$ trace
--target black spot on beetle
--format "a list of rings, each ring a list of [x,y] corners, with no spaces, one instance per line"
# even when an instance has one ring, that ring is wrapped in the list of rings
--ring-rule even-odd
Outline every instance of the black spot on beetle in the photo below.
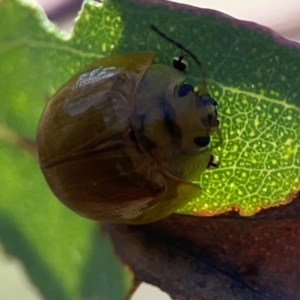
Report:
[[[200,147],[204,147],[208,145],[209,145],[210,141],[210,137],[209,135],[207,136],[201,136],[197,137],[194,139],[194,143]]]
[[[194,87],[192,85],[188,84],[184,84],[180,86],[178,90],[178,95],[179,97],[183,97],[187,95],[189,92],[194,91]]]
[[[187,65],[183,60],[184,56],[182,55],[181,54],[178,58],[174,58],[173,61],[173,67],[178,70],[180,71],[184,71],[187,67]]]

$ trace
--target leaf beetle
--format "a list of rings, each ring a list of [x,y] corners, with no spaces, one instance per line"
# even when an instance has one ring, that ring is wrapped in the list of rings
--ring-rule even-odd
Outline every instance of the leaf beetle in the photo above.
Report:
[[[154,52],[135,52],[123,54],[114,54],[99,59],[82,70],[60,88],[45,107],[39,122],[36,140],[40,167],[48,184],[58,199],[75,212],[92,219],[117,223],[140,224],[156,221],[172,213],[201,192],[201,187],[193,182],[207,168],[217,166],[209,146],[211,133],[216,132],[221,137],[215,100],[206,91],[206,78],[200,62],[189,50],[167,36],[155,27],[150,26],[155,32],[185,52],[173,61],[173,67],[165,65],[153,64],[155,56]],[[184,56],[191,57],[201,70],[202,87],[197,93],[192,85],[185,83],[186,75],[182,72],[186,67]]]

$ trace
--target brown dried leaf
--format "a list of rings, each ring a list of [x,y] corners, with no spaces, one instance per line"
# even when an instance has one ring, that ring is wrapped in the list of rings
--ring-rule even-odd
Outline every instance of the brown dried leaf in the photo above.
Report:
[[[102,229],[109,234],[117,254],[123,262],[133,270],[137,282],[147,282],[157,286],[168,293],[174,299],[205,300],[230,299],[240,300],[261,299],[292,300],[300,299],[300,253],[298,249],[300,242],[300,226],[299,217],[300,199],[299,195],[296,199],[288,205],[270,209],[262,212],[251,218],[243,218],[233,214],[229,214],[211,218],[204,218],[180,215],[173,215],[161,221],[141,226],[134,226],[103,224]]]

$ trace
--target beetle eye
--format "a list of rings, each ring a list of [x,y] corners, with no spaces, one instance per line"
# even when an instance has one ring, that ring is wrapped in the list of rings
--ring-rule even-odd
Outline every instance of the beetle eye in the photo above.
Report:
[[[178,95],[179,97],[183,97],[187,95],[190,91],[194,91],[194,89],[192,85],[188,84],[184,84],[180,86],[178,90]]]
[[[183,59],[183,55],[178,56],[180,57],[174,57],[173,60],[173,66],[174,68],[179,70],[180,71],[184,71],[188,66],[188,65],[187,61]]]
[[[203,147],[207,146],[210,142],[210,136],[199,136],[201,137],[197,137],[194,139],[194,143],[199,146],[202,147]]]

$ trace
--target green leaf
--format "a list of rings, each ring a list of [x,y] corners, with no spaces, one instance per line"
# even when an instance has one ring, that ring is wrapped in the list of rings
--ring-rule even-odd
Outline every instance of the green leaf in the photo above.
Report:
[[[66,80],[78,67],[78,56],[90,57],[74,46],[66,45],[66,35],[62,33],[49,22],[39,8],[21,1],[3,1],[0,5],[0,97],[1,104],[0,117],[0,154],[1,170],[0,174],[1,190],[0,213],[0,239],[8,252],[20,258],[25,265],[31,278],[46,299],[123,299],[130,285],[131,276],[125,268],[116,260],[109,242],[97,232],[96,223],[79,217],[57,201],[47,186],[38,166],[30,140],[34,139],[38,120],[45,103],[62,82]],[[111,282],[108,289],[107,282]]]
[[[291,193],[300,189],[300,67],[300,48],[298,44],[290,42],[268,30],[252,23],[242,22],[214,12],[183,6],[170,10],[176,4],[152,5],[150,0],[148,5],[134,4],[123,6],[124,1],[111,1],[122,13],[121,18],[124,23],[123,36],[118,45],[116,52],[139,50],[151,50],[157,53],[156,62],[168,64],[174,55],[178,55],[178,49],[149,30],[150,22],[187,47],[201,59],[208,77],[209,91],[219,104],[218,109],[224,141],[223,145],[214,151],[221,161],[221,167],[217,170],[204,172],[199,181],[204,191],[198,199],[194,199],[180,212],[202,215],[212,215],[233,209],[239,210],[241,215],[251,215],[263,208],[266,208],[291,201]],[[190,82],[199,85],[199,71],[191,61],[188,73]]]
[[[191,201],[181,212],[205,215],[211,215],[236,208],[244,215],[251,215],[262,207],[270,207],[290,200],[290,194],[300,187],[300,113],[300,71],[300,58],[299,45],[289,42],[265,29],[249,23],[241,22],[217,13],[165,2],[141,1],[107,0],[102,4],[96,1],[87,1],[78,17],[71,37],[61,32],[47,20],[42,12],[28,1],[14,0],[3,0],[0,5],[0,156],[1,168],[0,177],[1,187],[0,222],[4,229],[0,230],[0,237],[9,252],[19,256],[24,262],[32,279],[40,287],[46,299],[87,299],[97,295],[107,299],[121,299],[128,285],[129,275],[119,266],[111,267],[113,259],[112,252],[104,239],[95,236],[93,223],[77,216],[61,205],[49,191],[38,168],[36,161],[28,152],[29,148],[25,138],[34,139],[38,120],[44,106],[51,96],[62,84],[83,67],[97,58],[114,53],[149,50],[157,53],[156,62],[168,64],[180,51],[149,29],[150,23],[158,26],[161,30],[187,47],[200,58],[206,71],[209,92],[217,99],[224,141],[223,145],[213,152],[220,157],[221,165],[218,170],[204,172],[199,180],[203,188],[202,197]],[[200,85],[199,70],[188,57],[189,62],[188,79],[190,83]],[[98,288],[97,282],[104,282],[103,275],[110,282],[114,282],[116,277],[116,294]],[[91,255],[100,259],[98,253],[103,253],[102,262],[93,264]],[[102,273],[99,278],[95,275],[100,268]],[[46,279],[36,274],[48,274]]]

